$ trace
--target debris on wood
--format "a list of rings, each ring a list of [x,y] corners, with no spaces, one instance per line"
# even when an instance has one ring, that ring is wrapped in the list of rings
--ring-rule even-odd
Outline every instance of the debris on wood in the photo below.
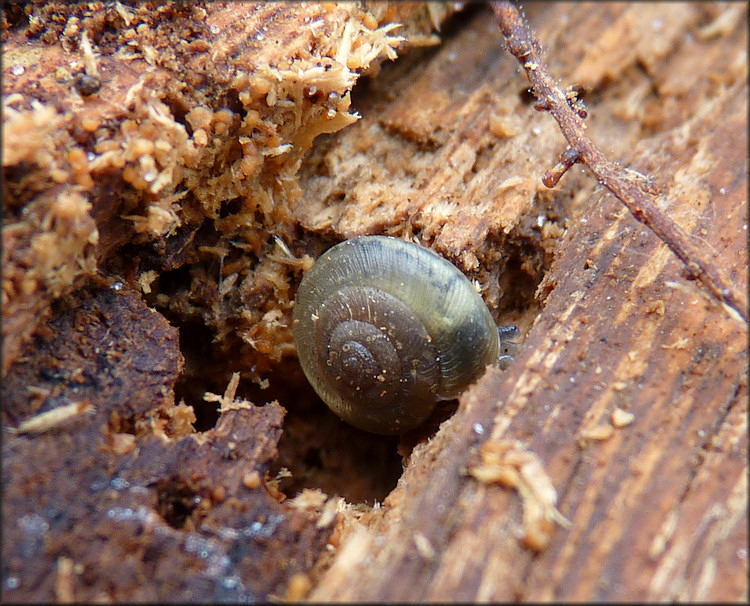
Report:
[[[612,411],[611,416],[611,422],[614,427],[618,429],[625,427],[633,423],[635,419],[635,415],[633,413],[629,412],[617,407]]]
[[[557,509],[557,493],[537,456],[525,448],[521,442],[514,440],[488,440],[480,448],[481,463],[467,469],[470,475],[485,484],[497,483],[517,490],[523,502],[523,543],[529,548],[536,551],[543,551],[548,545],[554,530],[555,524],[568,528],[571,524]]]
[[[92,412],[95,408],[88,402],[84,401],[79,403],[71,403],[40,414],[24,421],[16,428],[10,427],[6,429],[11,433],[19,434],[26,433],[41,433],[56,428],[81,415]]]

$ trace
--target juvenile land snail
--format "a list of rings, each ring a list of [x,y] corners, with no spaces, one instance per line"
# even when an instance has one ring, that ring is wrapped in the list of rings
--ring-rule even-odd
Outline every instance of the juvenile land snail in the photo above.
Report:
[[[492,364],[508,365],[514,344],[506,342],[517,335],[515,327],[497,328],[486,305],[469,280],[451,263],[422,246],[385,236],[365,236],[343,242],[329,249],[319,258],[300,283],[294,309],[293,334],[300,362],[306,377],[322,400],[342,419],[361,429],[380,434],[396,434],[418,426],[430,415],[437,401],[455,398]]]

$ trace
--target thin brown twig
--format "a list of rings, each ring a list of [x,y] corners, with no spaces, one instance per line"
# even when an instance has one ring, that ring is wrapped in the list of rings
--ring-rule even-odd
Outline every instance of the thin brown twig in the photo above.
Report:
[[[747,296],[733,286],[711,259],[710,255],[693,243],[688,234],[657,206],[657,194],[649,187],[647,178],[637,172],[624,169],[607,158],[584,133],[585,126],[582,119],[570,105],[563,91],[556,85],[539,56],[534,36],[515,5],[507,1],[490,2],[509,50],[521,63],[532,85],[534,93],[539,101],[538,108],[549,111],[558,123],[563,134],[571,147],[578,155],[578,160],[589,168],[599,182],[613,193],[630,211],[635,218],[650,228],[687,267],[690,274],[702,282],[716,298],[736,312],[747,323]]]

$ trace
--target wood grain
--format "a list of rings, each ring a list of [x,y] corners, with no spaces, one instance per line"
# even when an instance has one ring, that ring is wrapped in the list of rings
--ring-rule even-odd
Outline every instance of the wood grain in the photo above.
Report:
[[[747,601],[747,327],[705,295],[667,248],[577,165],[550,191],[540,181],[566,146],[552,118],[532,107],[526,80],[509,54],[489,9],[472,5],[446,23],[447,9],[421,4],[152,4],[129,7],[38,3],[31,10],[45,22],[6,12],[3,75],[4,111],[3,342],[3,596],[10,600],[186,600],[438,601],[655,600]],[[738,289],[747,290],[747,8],[743,3],[532,3],[525,8],[552,73],[563,85],[583,86],[589,136],[614,160],[652,177],[670,216],[707,247]],[[491,370],[460,399],[456,415],[378,447],[330,417],[302,382],[289,329],[294,292],[304,270],[327,245],[365,232],[416,239],[449,259],[474,280],[499,324],[516,323],[524,341],[508,371]],[[102,78],[101,92],[82,98],[71,79],[84,69],[80,30],[90,32]],[[84,397],[91,407],[40,432],[17,431],[38,416]],[[272,477],[281,465],[294,469],[294,489],[324,487],[283,503],[285,483]],[[397,486],[373,507],[370,483],[385,491],[404,464]],[[243,377],[225,398],[202,400],[205,390],[221,394],[235,371]],[[219,419],[195,432],[191,412]],[[409,52],[384,34],[411,39]],[[328,497],[348,489],[356,503]],[[376,33],[397,20],[404,29]],[[386,46],[402,54],[391,65]],[[541,521],[529,514],[546,502]],[[440,46],[429,35],[440,27]]]
[[[443,425],[432,440],[415,448],[399,485],[369,522],[352,530],[333,563],[311,595],[313,600],[638,600],[747,600],[747,326],[704,295],[698,286],[686,280],[682,266],[655,236],[631,217],[611,196],[596,190],[562,238],[553,263],[538,290],[545,299],[514,365],[505,373],[491,372],[462,398],[458,413]],[[655,177],[671,216],[715,251],[717,261],[741,290],[747,287],[746,109],[747,85],[741,79],[713,94],[687,101],[679,125],[640,136],[618,160]],[[522,546],[522,501],[514,491],[467,477],[464,470],[478,463],[482,444],[517,439],[538,456],[559,495],[559,510],[572,524],[554,531],[549,546],[538,554]],[[592,12],[576,7],[567,15],[589,15],[580,26],[599,33],[598,19],[615,18],[608,32],[629,31],[633,21],[647,26],[657,10],[669,29],[672,12],[686,7],[606,6]],[[531,13],[550,58],[575,56],[581,40],[568,46],[582,30],[562,31],[552,23],[565,9],[557,6]],[[661,53],[679,65],[703,61],[675,40],[677,46]],[[589,104],[593,116],[589,134],[618,149],[596,117],[605,107]],[[610,418],[616,407],[634,414],[633,424],[613,429]],[[611,105],[622,112],[623,103],[612,94]],[[535,129],[547,117],[541,116],[529,125]],[[606,88],[597,100],[603,105],[608,97]],[[685,27],[684,12],[676,20]]]

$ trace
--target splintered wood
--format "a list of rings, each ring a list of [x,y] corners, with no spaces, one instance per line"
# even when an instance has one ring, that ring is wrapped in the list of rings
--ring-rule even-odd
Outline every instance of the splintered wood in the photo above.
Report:
[[[231,410],[248,409],[252,408],[252,403],[245,400],[239,400],[235,399],[237,388],[239,385],[240,373],[236,372],[232,376],[223,395],[220,395],[208,392],[204,394],[203,399],[208,402],[216,402],[220,404],[219,413],[223,413]]]
[[[272,309],[290,314],[290,281],[285,267],[264,256],[276,236],[292,242],[295,224],[289,208],[301,195],[297,175],[301,159],[318,136],[340,130],[361,118],[351,107],[351,90],[363,74],[372,73],[410,47],[435,44],[433,19],[443,20],[456,8],[396,5],[247,3],[141,6],[49,3],[2,15],[15,22],[3,29],[3,168],[7,214],[3,239],[3,375],[56,299],[73,291],[111,262],[118,266],[117,250],[130,243],[156,247],[158,262],[132,266],[132,283],[141,283],[152,304],[190,315],[196,308],[222,340],[235,339],[234,347],[246,350],[246,369],[268,366],[268,356],[277,361],[293,352],[288,328],[264,317]],[[212,281],[218,274],[210,268],[219,256],[226,270],[218,282],[238,280],[236,287],[219,298],[235,301],[226,305],[188,303],[206,280],[181,285],[179,293],[160,293],[158,276],[191,260],[204,265]],[[213,225],[218,237],[201,250],[195,236],[204,221]],[[258,299],[253,309],[243,308],[240,299]]]
[[[523,502],[523,542],[529,548],[538,551],[544,550],[548,545],[556,524],[567,528],[571,524],[557,509],[557,493],[539,458],[532,452],[528,451],[522,443],[514,440],[486,441],[480,448],[481,463],[468,469],[469,474],[484,484],[496,483],[517,490]]]
[[[635,219],[574,157],[547,105],[529,97],[529,84],[488,6],[463,6],[459,3],[33,3],[3,7],[2,462],[3,490],[3,597],[11,602],[343,600],[353,602],[748,601],[748,355],[747,326],[715,301],[655,233]],[[590,139],[637,182],[724,273],[735,292],[747,292],[747,4],[687,3],[527,3],[526,16],[540,43],[528,68],[546,69]],[[453,262],[474,282],[499,324],[517,324],[523,339],[507,370],[493,369],[422,429],[390,441],[357,433],[327,416],[303,380],[290,330],[296,287],[313,260],[335,242],[368,232],[420,241]]]

